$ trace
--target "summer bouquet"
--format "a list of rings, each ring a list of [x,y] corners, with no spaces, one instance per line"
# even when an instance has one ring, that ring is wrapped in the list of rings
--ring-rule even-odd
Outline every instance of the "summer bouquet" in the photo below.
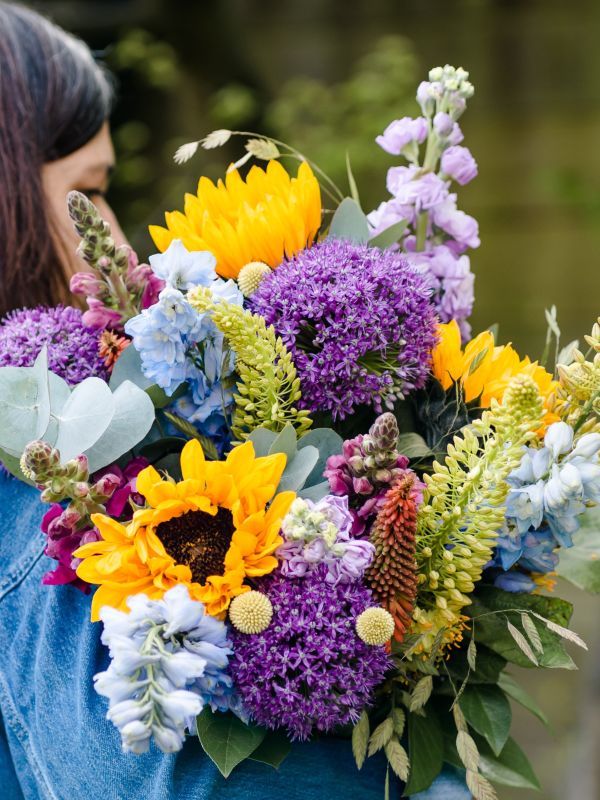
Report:
[[[430,786],[447,762],[462,769],[471,794],[480,800],[496,797],[491,781],[530,788],[539,785],[525,756],[510,736],[511,699],[544,716],[510,673],[510,667],[574,668],[564,643],[585,644],[567,628],[572,606],[552,594],[561,554],[567,555],[564,573],[581,585],[597,582],[596,565],[585,557],[592,535],[585,510],[600,500],[600,324],[587,336],[587,356],[573,343],[560,351],[556,312],[550,310],[547,348],[540,362],[521,356],[491,329],[472,336],[468,321],[474,297],[468,250],[479,246],[477,221],[458,209],[456,190],[478,174],[457,122],[474,90],[464,69],[434,68],[416,92],[421,115],[392,121],[376,143],[403,162],[387,172],[388,199],[365,216],[349,164],[348,197],[315,165],[291,147],[267,137],[221,129],[178,150],[178,162],[242,135],[246,152],[217,184],[201,176],[197,192],[150,231],[159,252],[142,265],[128,246],[116,247],[108,227],[86,196],[73,192],[68,202],[88,270],[73,276],[72,291],[86,299],[87,308],[37,308],[13,312],[0,325],[0,458],[8,472],[38,487],[49,508],[42,521],[49,556],[57,563],[43,581],[93,591],[92,622],[101,620],[110,666],[95,676],[95,690],[108,699],[108,717],[120,731],[124,750],[142,754],[153,743],[166,753],[180,750],[187,733],[197,733],[203,748],[226,777],[246,757],[278,767],[294,742],[331,734],[347,737],[358,767],[381,750],[387,759],[386,796],[394,773],[410,795]],[[242,175],[239,169],[252,158],[269,162]]]

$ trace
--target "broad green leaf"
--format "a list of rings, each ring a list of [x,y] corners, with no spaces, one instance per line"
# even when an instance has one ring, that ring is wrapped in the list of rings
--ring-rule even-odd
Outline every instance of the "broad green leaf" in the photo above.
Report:
[[[443,755],[444,745],[441,727],[437,716],[429,706],[424,717],[413,713],[408,715],[408,746],[410,765],[410,772],[405,792],[408,796],[427,789],[439,774],[443,765]]]
[[[305,485],[309,487],[322,482],[327,460],[330,456],[342,453],[343,441],[340,435],[330,428],[314,428],[301,437],[298,442],[298,450],[310,445],[316,447],[319,453],[319,458],[314,468],[308,477]]]
[[[297,451],[297,437],[295,429],[289,422],[280,433],[278,433],[271,446],[269,449],[269,454],[285,453],[289,462],[294,457]]]
[[[266,730],[255,726],[247,725],[231,713],[212,712],[209,707],[206,707],[196,719],[198,737],[203,748],[225,778],[229,776],[235,767],[254,753],[266,736]]]
[[[506,664],[506,660],[485,646],[479,639],[479,620],[476,627],[477,642],[477,652],[476,669],[471,668],[469,683],[480,684],[496,684],[500,675]],[[454,653],[447,663],[448,670],[454,679],[462,681],[466,678],[468,670],[468,652],[463,649]]]
[[[424,439],[418,433],[407,433],[400,434],[398,442],[398,451],[411,460],[430,457],[434,455]]]
[[[253,444],[256,457],[262,457],[267,456],[271,447],[277,436],[275,432],[263,427],[258,427],[249,434],[248,438]]]
[[[382,249],[385,249],[398,242],[405,230],[408,224],[408,220],[402,220],[393,224],[369,240],[369,245],[375,247]]]
[[[152,401],[146,392],[130,381],[125,381],[118,386],[113,395],[115,412],[107,429],[86,453],[89,461],[90,471],[94,472],[114,462],[121,456],[133,448],[142,441],[154,423],[155,417],[155,410]]]
[[[527,758],[521,749],[513,739],[509,738],[500,755],[496,756],[483,738],[476,737],[477,744],[480,752],[480,772],[493,783],[519,788],[540,789],[540,784]]]
[[[600,509],[596,508],[590,510],[583,516],[581,529],[573,535],[573,546],[569,548],[561,548],[558,569],[558,574],[579,588],[596,594],[600,592]]]
[[[545,725],[549,725],[548,720],[542,709],[538,706],[537,702],[527,693],[525,689],[521,686],[509,675],[504,671],[500,676],[498,682],[499,687],[510,697],[539,718]]]
[[[319,457],[318,451],[315,447],[309,446],[298,451],[287,463],[278,487],[278,492],[289,491],[297,492],[303,488],[307,478],[312,471]]]
[[[369,238],[369,227],[367,219],[357,202],[353,199],[348,197],[343,200],[338,207],[332,219],[328,235],[329,237],[341,239],[363,244],[367,242]]]
[[[285,734],[272,731],[268,731],[264,739],[252,753],[249,757],[251,760],[260,762],[271,766],[275,769],[279,768],[291,750],[291,743]]]
[[[32,367],[0,367],[0,448],[11,455],[19,458],[27,444],[32,440],[42,438],[48,426],[50,419],[49,384],[47,364],[47,354],[45,346],[41,351]]]
[[[460,707],[468,723],[473,729],[486,738],[495,754],[499,755],[507,740],[509,735],[512,717],[510,704],[505,694],[497,686],[489,685],[467,685],[459,701]]]
[[[52,415],[57,419],[58,425],[57,437],[53,445],[60,451],[63,462],[85,452],[95,444],[107,429],[116,411],[116,404],[112,393],[107,384],[99,378],[89,377],[75,387],[60,412]]]

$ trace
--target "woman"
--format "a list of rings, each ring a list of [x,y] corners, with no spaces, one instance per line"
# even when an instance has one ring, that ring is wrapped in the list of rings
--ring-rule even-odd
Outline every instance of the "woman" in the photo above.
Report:
[[[143,756],[122,755],[117,730],[105,719],[106,701],[94,693],[92,676],[106,666],[107,654],[100,642],[100,626],[89,624],[89,599],[71,587],[41,586],[41,577],[49,569],[39,524],[43,511],[36,491],[14,480],[0,478],[0,782],[2,797],[11,800],[78,797],[158,800],[194,798],[265,800],[272,798],[379,798],[383,792],[384,758],[371,758],[360,773],[355,770],[349,744],[331,738],[318,744],[297,746],[278,772],[256,762],[247,762],[225,782],[192,737],[179,755],[166,756],[155,750]],[[121,235],[104,198],[114,160],[107,119],[113,97],[110,82],[85,45],[30,10],[0,2],[0,315],[23,305],[52,304],[68,298],[68,277],[80,267],[74,252],[77,241],[66,214],[66,192],[76,188],[90,195],[117,233]],[[433,793],[422,797],[461,800],[468,795],[451,776]]]

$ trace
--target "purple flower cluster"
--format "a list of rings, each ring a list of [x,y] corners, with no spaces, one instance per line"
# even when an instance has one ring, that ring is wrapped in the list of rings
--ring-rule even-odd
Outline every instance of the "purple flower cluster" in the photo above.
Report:
[[[45,554],[59,563],[57,567],[43,575],[42,583],[48,585],[58,585],[71,584],[85,593],[89,592],[90,586],[78,577],[75,571],[81,560],[73,557],[73,552],[85,544],[100,540],[100,535],[72,504],[64,508],[60,503],[53,503],[42,519],[41,529],[47,536]],[[136,478],[140,471],[148,466],[148,461],[141,457],[133,458],[123,470],[115,464],[93,475],[92,480],[95,486],[107,499],[105,503],[106,513],[115,518],[130,518],[132,513],[129,504],[129,498],[141,505],[144,501],[142,497],[136,493]]]
[[[312,411],[330,411],[334,419],[344,419],[362,404],[370,405],[379,413],[384,406],[392,407],[395,400],[424,385],[429,372],[431,352],[436,340],[436,317],[426,279],[402,257],[389,251],[330,238],[286,261],[265,278],[251,299],[252,308],[271,323],[290,351],[301,382],[302,399],[299,405]]]
[[[474,280],[466,250],[480,245],[477,221],[457,208],[457,194],[451,191],[451,181],[463,186],[477,176],[477,163],[467,148],[460,145],[463,135],[457,120],[466,107],[466,99],[472,95],[473,89],[464,70],[447,66],[430,71],[430,81],[421,82],[416,96],[424,115],[413,119],[409,117],[393,121],[376,141],[387,152],[404,157],[410,165],[393,167],[388,170],[387,187],[393,198],[383,203],[368,216],[374,236],[403,219],[407,222],[403,244],[409,260],[427,276],[441,320],[447,322],[454,319],[458,322],[464,338],[468,338],[470,327],[466,321],[472,310],[474,299],[473,286]],[[426,142],[424,154],[420,161],[420,146]]]
[[[321,568],[302,579],[288,579],[278,574],[265,580],[260,587],[270,598],[274,613],[270,626],[262,633],[250,635],[233,630],[234,652],[231,662],[234,678],[244,706],[256,723],[272,729],[284,727],[293,739],[306,740],[314,730],[329,732],[338,725],[356,722],[362,710],[372,702],[374,690],[392,664],[383,646],[369,646],[360,639],[355,630],[355,619],[367,608],[375,604],[369,590],[360,584],[339,584],[333,587],[324,580],[325,567]]]
[[[98,332],[84,325],[81,311],[71,307],[58,306],[54,308],[41,307],[17,310],[8,314],[0,324],[0,367],[9,366],[32,366],[44,345],[47,345],[49,369],[66,380],[71,385],[76,385],[88,377],[96,376],[106,380],[108,375],[104,362],[99,353]]]

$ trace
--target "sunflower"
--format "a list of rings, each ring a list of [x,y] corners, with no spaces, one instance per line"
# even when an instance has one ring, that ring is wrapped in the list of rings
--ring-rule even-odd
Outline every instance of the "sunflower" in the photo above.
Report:
[[[180,239],[188,250],[210,250],[217,259],[217,271],[223,278],[236,278],[242,267],[251,262],[261,261],[275,269],[285,257],[292,257],[312,243],[321,224],[321,201],[319,184],[307,162],[300,163],[296,178],[291,178],[278,161],[270,161],[265,170],[255,166],[250,169],[245,182],[237,170],[232,170],[216,185],[206,177],[200,177],[197,195],[185,194],[184,213],[179,211],[167,212],[165,216],[167,227],[150,226],[150,234],[161,252],[166,249],[174,238]]]
[[[280,524],[296,495],[292,492],[275,493],[286,463],[286,456],[282,453],[256,459],[252,443],[248,442],[234,449],[224,461],[206,462],[199,441],[193,440],[185,445],[181,454],[182,482],[162,477],[151,465],[137,476],[137,491],[145,497],[148,506],[135,512],[132,521],[126,526],[103,514],[92,515],[92,520],[103,539],[79,547],[74,555],[82,560],[77,569],[78,576],[89,583],[99,585],[92,602],[92,620],[98,620],[100,608],[106,605],[126,611],[126,597],[143,592],[151,599],[161,598],[166,591],[176,584],[185,584],[193,598],[204,603],[208,613],[217,617],[223,616],[232,598],[249,590],[245,579],[269,574],[278,565],[274,553],[281,544]]]
[[[522,359],[510,344],[496,347],[493,334],[486,330],[475,337],[462,350],[459,326],[455,321],[438,326],[439,339],[432,355],[432,373],[446,391],[454,384],[460,383],[466,404],[476,400],[481,408],[488,408],[493,398],[501,403],[505,391],[513,377],[520,374],[528,375],[534,380],[544,400],[547,411],[544,421],[546,426],[558,420],[558,416],[552,412],[551,407],[553,396],[558,384],[546,370],[536,362],[531,362],[528,356]]]

